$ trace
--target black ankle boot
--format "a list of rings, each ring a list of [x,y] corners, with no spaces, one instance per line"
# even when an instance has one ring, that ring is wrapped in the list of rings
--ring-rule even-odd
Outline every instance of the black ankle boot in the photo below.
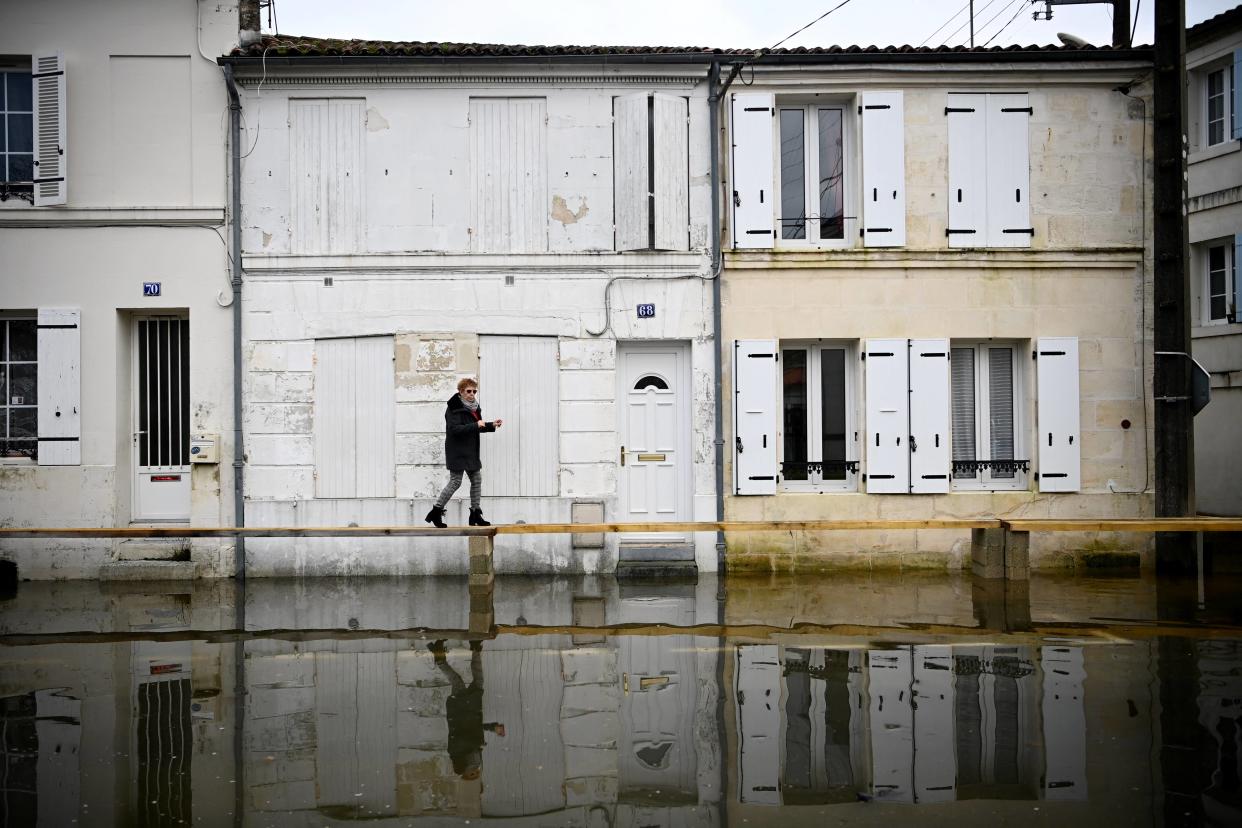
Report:
[[[470,511],[468,524],[472,526],[490,526],[492,524],[484,519],[481,509],[472,508]]]
[[[447,526],[443,521],[444,509],[434,505],[424,518],[425,522],[431,523],[437,528],[447,528]]]

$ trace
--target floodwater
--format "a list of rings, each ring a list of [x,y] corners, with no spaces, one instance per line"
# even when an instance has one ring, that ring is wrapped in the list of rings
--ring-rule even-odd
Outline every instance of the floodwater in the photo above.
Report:
[[[757,579],[702,577],[690,582],[628,583],[609,578],[499,579],[492,592],[471,594],[464,579],[267,581],[176,584],[23,583],[0,607],[0,824],[8,826],[334,826],[364,820],[373,825],[656,826],[814,826],[844,824],[1242,825],[1242,580],[1173,582],[1147,577],[1051,578],[1007,585],[947,575]]]

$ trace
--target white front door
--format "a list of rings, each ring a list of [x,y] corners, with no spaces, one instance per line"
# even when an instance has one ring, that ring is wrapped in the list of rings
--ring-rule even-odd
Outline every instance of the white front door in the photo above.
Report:
[[[688,401],[689,349],[683,344],[621,344],[618,351],[619,455],[619,480],[622,520],[632,522],[670,522],[685,521],[691,518],[691,492]],[[639,540],[637,535],[627,534],[626,540]]]
[[[133,418],[134,497],[133,520],[138,521],[188,521],[190,514],[189,346],[189,320],[175,317],[149,317],[136,319],[133,334]]]

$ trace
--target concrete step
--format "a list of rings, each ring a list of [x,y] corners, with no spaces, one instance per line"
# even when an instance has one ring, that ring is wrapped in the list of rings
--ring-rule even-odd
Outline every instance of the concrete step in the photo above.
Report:
[[[153,581],[192,580],[195,576],[195,564],[190,561],[167,561],[140,560],[136,561],[121,561],[104,564],[100,570],[99,577],[100,581]]]
[[[618,548],[618,561],[694,561],[694,546],[688,543],[659,544],[647,543],[619,543]]]
[[[189,561],[190,538],[132,538],[118,541],[115,545],[113,558],[117,561]]]

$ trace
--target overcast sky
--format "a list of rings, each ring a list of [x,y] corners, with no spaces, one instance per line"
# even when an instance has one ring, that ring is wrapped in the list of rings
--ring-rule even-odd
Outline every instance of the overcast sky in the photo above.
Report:
[[[321,37],[549,45],[649,45],[769,48],[839,4],[841,0],[663,0],[457,0],[274,0],[277,27],[281,33]],[[786,46],[968,44],[967,0],[848,0],[844,6],[782,45]],[[1032,20],[1031,11],[1045,8],[1043,0],[1033,7],[1030,0],[974,0],[976,45],[1055,44],[1057,32],[1069,32],[1098,45],[1110,42],[1112,26],[1110,4],[1053,6],[1053,20]],[[1186,0],[1187,24],[1195,23],[1238,5],[1238,0]],[[1153,0],[1131,0],[1131,9],[1138,8],[1137,43],[1151,43]]]

